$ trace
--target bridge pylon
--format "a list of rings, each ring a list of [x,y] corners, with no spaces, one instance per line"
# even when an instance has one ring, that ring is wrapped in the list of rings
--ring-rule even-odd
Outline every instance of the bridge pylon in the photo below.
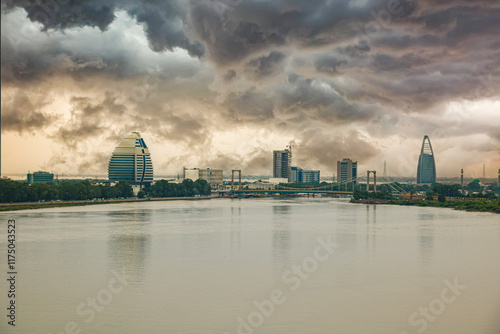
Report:
[[[372,171],[368,170],[367,173],[367,192],[368,192],[371,190],[369,189],[370,185],[370,173],[373,173],[374,183],[374,192],[377,192],[376,185],[377,187],[376,180],[376,171]]]

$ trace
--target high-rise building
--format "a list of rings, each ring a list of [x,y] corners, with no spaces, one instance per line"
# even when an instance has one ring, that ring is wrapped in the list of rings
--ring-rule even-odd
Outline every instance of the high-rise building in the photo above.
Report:
[[[351,181],[354,185],[356,184],[357,174],[357,162],[353,161],[349,158],[345,158],[341,161],[337,161],[337,182],[340,183],[351,183]]]
[[[36,172],[27,174],[27,180],[28,184],[39,183],[51,182],[54,181],[54,174],[52,173],[47,172],[43,171],[38,171]]]
[[[290,153],[288,149],[283,150],[277,150],[273,151],[273,178],[285,178],[291,181],[290,164]]]
[[[210,185],[214,185],[219,186],[223,184],[223,170],[206,168],[207,169],[200,169],[196,168],[190,169],[184,168],[184,178],[193,180],[194,181],[198,179],[202,179],[207,181]]]
[[[108,166],[108,176],[110,181],[119,181],[123,180],[132,185],[150,185],[153,181],[153,167],[150,155],[150,152],[139,132],[132,132],[124,138],[114,150]]]
[[[435,160],[434,156],[433,151],[429,137],[425,134],[423,141],[421,151],[419,158],[417,170],[417,184],[428,183],[436,183],[436,169]]]

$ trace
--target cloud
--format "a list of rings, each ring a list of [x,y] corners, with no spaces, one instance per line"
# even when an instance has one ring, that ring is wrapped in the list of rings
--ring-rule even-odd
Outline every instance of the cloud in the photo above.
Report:
[[[151,48],[155,51],[171,50],[176,47],[184,48],[193,56],[199,57],[203,55],[203,47],[199,42],[190,40],[186,35],[183,28],[187,12],[186,2],[181,0],[151,1],[146,2],[133,0],[118,1],[114,0],[97,0],[85,1],[77,0],[42,2],[35,2],[23,0],[8,0],[1,3],[7,11],[22,7],[31,21],[40,23],[45,31],[52,30],[64,30],[81,27],[96,27],[103,31],[107,29],[115,19],[117,11],[125,10],[140,23],[144,24]]]
[[[393,160],[413,140],[420,141],[425,131],[438,140],[457,142],[478,134],[478,145],[486,160],[499,153],[488,142],[498,146],[500,121],[494,116],[500,88],[500,4],[495,1],[442,0],[400,1],[397,12],[389,15],[388,1],[279,0],[275,1],[248,0],[241,2],[194,0],[141,1],[137,0],[108,0],[45,2],[3,0],[2,5],[2,111],[3,131],[14,133],[41,133],[68,150],[66,164],[81,162],[83,171],[88,159],[79,156],[90,148],[97,160],[103,152],[88,146],[103,144],[101,150],[111,150],[128,131],[137,130],[147,134],[153,145],[162,146],[158,165],[176,171],[183,161],[218,166],[224,164],[261,172],[270,168],[270,150],[292,139],[304,144],[308,153],[303,158],[311,164],[303,167],[331,169],[337,159],[347,156],[370,163],[391,152]],[[227,129],[236,129],[240,132],[262,129],[265,147],[246,147],[237,153],[223,144],[226,140],[235,145],[242,139],[235,134],[227,135]],[[451,124],[449,108],[455,104],[464,104],[464,122]]]
[[[2,131],[8,132],[13,131],[22,134],[26,132],[31,133],[41,130],[42,132],[46,126],[47,127],[57,120],[57,117],[47,112],[44,108],[52,102],[50,97],[43,94],[32,94],[26,93],[21,90],[17,90],[10,94],[2,94],[2,112],[1,117]]]

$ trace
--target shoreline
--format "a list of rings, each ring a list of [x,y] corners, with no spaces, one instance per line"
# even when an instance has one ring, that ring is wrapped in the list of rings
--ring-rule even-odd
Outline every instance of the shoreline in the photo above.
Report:
[[[197,197],[176,197],[156,198],[134,199],[105,200],[98,200],[94,201],[90,200],[72,201],[50,202],[34,202],[12,203],[0,203],[0,212],[16,211],[23,210],[33,210],[45,208],[65,207],[78,206],[84,206],[98,204],[111,204],[133,202],[165,201],[186,200],[205,200],[217,198],[218,197],[204,196]]]
[[[451,200],[443,202],[430,201],[414,200],[402,200],[398,199],[394,200],[370,199],[362,199],[356,200],[353,198],[349,203],[360,204],[383,204],[388,205],[411,206],[427,207],[446,208],[462,211],[471,212],[487,212],[496,214],[500,214],[500,208],[494,206],[493,201],[469,201]]]

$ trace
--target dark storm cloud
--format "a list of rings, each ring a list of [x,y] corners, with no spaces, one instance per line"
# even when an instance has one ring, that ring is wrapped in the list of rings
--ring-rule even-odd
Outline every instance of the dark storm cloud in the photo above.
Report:
[[[272,95],[270,95],[252,88],[242,93],[230,93],[228,96],[224,105],[227,109],[225,116],[226,119],[232,122],[238,123],[239,122],[257,122],[268,121],[272,119],[274,106]]]
[[[25,95],[2,100],[4,130],[22,132],[54,125],[54,136],[70,149],[89,138],[97,138],[101,132],[109,133],[107,140],[115,143],[131,130],[146,128],[159,143],[165,137],[192,152],[210,144],[212,135],[230,127],[250,125],[275,130],[303,142],[308,153],[303,157],[324,166],[332,166],[336,160],[356,152],[351,158],[368,160],[379,153],[363,134],[378,138],[390,136],[421,136],[419,127],[433,129],[447,124],[442,120],[411,123],[414,114],[440,115],[449,101],[478,100],[497,97],[500,89],[500,5],[498,1],[435,0],[409,1],[377,0],[276,0],[270,1],[168,0],[164,1],[112,0],[2,1],[2,92],[27,86]],[[55,95],[65,90],[65,79],[75,84],[65,94],[72,96],[70,121],[57,121],[45,111],[46,99],[38,100],[26,93],[49,88]],[[234,159],[235,166],[265,170],[270,164],[268,152],[260,150]],[[43,25],[43,32],[31,39],[16,39],[16,20],[20,14]],[[200,154],[208,165],[233,162],[225,152]],[[152,52],[146,47],[135,23],[141,24]],[[469,135],[482,133],[483,124],[467,130]],[[133,98],[134,89],[147,90],[141,99]],[[500,140],[493,127],[485,132],[494,140]],[[450,137],[460,135],[458,130],[443,133]],[[402,124],[403,120],[414,130],[407,132]],[[191,57],[182,52],[169,52],[179,48],[185,50]],[[15,21],[5,24],[11,16]]]
[[[16,8],[23,8],[31,21],[42,24],[44,30],[52,29],[63,30],[84,26],[97,27],[102,30],[106,30],[116,17],[116,11],[125,10],[139,22],[143,24],[152,49],[157,52],[167,50],[171,50],[175,47],[186,49],[191,56],[201,57],[205,51],[199,42],[190,40],[185,34],[184,25],[187,13],[187,2],[180,0],[155,0],[146,2],[133,0],[94,0],[88,1],[80,0],[48,1],[22,0],[2,0],[2,7],[8,11]]]
[[[9,131],[17,132],[21,134],[25,132],[32,133],[36,131],[41,130],[50,125],[57,119],[57,117],[46,112],[44,108],[51,103],[51,99],[42,94],[31,95],[18,90],[13,96],[8,96],[2,95],[1,117],[2,131],[8,132]]]
[[[283,63],[286,58],[285,53],[274,51],[266,55],[252,60],[247,63],[247,69],[253,77],[259,78],[269,76],[282,72],[284,67]]]
[[[311,79],[298,76],[293,73],[289,75],[289,84],[280,90],[279,94],[280,106],[291,111],[302,112],[306,113],[311,118],[331,123],[344,122],[351,122],[370,119],[376,110],[371,106],[351,103],[338,91],[333,82],[323,79]]]

